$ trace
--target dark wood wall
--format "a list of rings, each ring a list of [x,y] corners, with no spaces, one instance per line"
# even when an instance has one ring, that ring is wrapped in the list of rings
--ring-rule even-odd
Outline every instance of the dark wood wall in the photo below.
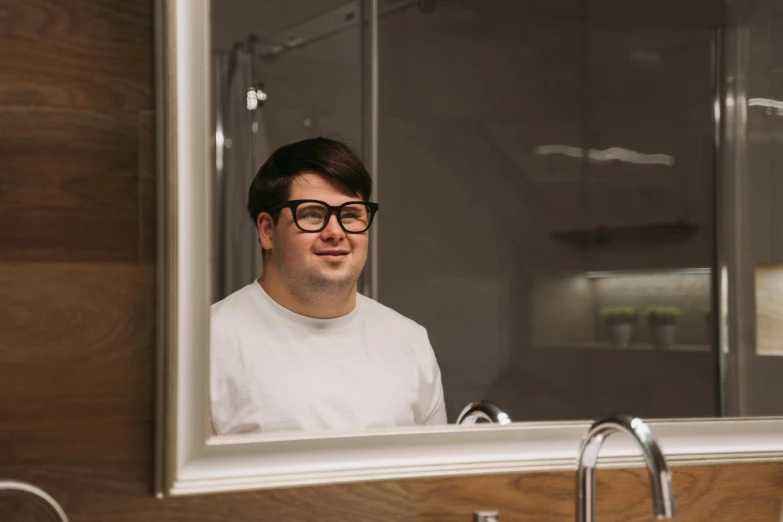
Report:
[[[503,520],[556,521],[573,519],[573,473],[509,475],[381,482],[159,500],[152,497],[153,395],[155,316],[155,234],[153,30],[153,0],[0,0],[0,478],[30,481],[53,494],[75,522],[210,521],[356,521],[423,520],[468,521],[476,508],[498,508]],[[673,477],[682,520],[742,521],[780,521],[783,496],[783,464],[677,468]],[[642,470],[602,472],[599,476],[599,513],[603,521],[651,520],[646,478]],[[0,521],[43,519],[24,501],[0,497]]]

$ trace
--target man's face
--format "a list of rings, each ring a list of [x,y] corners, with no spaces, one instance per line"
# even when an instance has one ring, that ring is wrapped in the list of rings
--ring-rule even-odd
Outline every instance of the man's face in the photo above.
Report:
[[[283,208],[277,221],[266,238],[261,237],[262,247],[272,251],[267,254],[267,262],[273,263],[289,288],[297,293],[354,287],[366,262],[369,231],[357,234],[348,234],[340,226],[335,215],[331,215],[326,227],[320,232],[304,232],[296,226],[290,208]],[[347,201],[356,201],[362,199],[338,182],[314,173],[304,173],[295,179],[291,186],[289,200],[306,199],[320,200],[335,207]],[[259,228],[264,227],[262,220],[272,220],[265,213],[259,217]]]

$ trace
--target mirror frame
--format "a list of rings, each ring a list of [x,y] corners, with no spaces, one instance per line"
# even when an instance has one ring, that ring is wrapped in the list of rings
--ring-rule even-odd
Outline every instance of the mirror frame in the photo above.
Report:
[[[208,361],[209,339],[211,203],[210,191],[212,134],[210,128],[210,0],[156,0],[156,31],[159,198],[158,279],[158,340],[156,390],[156,478],[153,491],[157,497],[387,479],[575,469],[579,444],[592,421],[529,422],[500,425],[447,426],[317,435],[211,437],[208,414]],[[648,421],[671,465],[783,461],[783,417],[762,418],[670,419]],[[633,441],[611,437],[602,451],[602,467],[640,467],[644,464]],[[378,0],[367,0],[375,10]]]

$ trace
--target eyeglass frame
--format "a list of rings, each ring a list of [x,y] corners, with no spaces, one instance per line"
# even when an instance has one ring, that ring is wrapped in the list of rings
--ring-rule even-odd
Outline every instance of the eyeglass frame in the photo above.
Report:
[[[321,200],[309,199],[301,199],[297,200],[290,200],[275,206],[268,210],[263,211],[273,215],[285,208],[290,208],[293,220],[298,229],[306,233],[317,233],[321,232],[327,227],[333,213],[337,217],[337,221],[342,230],[348,234],[363,234],[369,230],[373,222],[375,215],[379,209],[378,203],[359,200],[349,201],[337,206],[333,206]],[[321,227],[317,230],[306,230],[299,225],[296,215],[296,210],[298,206],[305,203],[317,203],[322,205],[327,208],[327,214]],[[367,227],[361,231],[350,231],[344,226],[340,215],[343,208],[352,204],[359,204],[364,205],[370,209],[370,215]]]

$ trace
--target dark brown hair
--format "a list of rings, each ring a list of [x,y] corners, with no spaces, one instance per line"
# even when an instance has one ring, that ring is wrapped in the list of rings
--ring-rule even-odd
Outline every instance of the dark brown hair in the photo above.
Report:
[[[255,223],[259,215],[287,201],[289,197],[291,184],[296,177],[306,172],[312,172],[339,181],[364,201],[368,201],[371,195],[372,179],[357,154],[349,147],[343,143],[329,138],[317,137],[282,146],[275,151],[260,168],[249,188],[247,208],[251,219]],[[280,212],[276,212],[272,217],[276,221]]]

